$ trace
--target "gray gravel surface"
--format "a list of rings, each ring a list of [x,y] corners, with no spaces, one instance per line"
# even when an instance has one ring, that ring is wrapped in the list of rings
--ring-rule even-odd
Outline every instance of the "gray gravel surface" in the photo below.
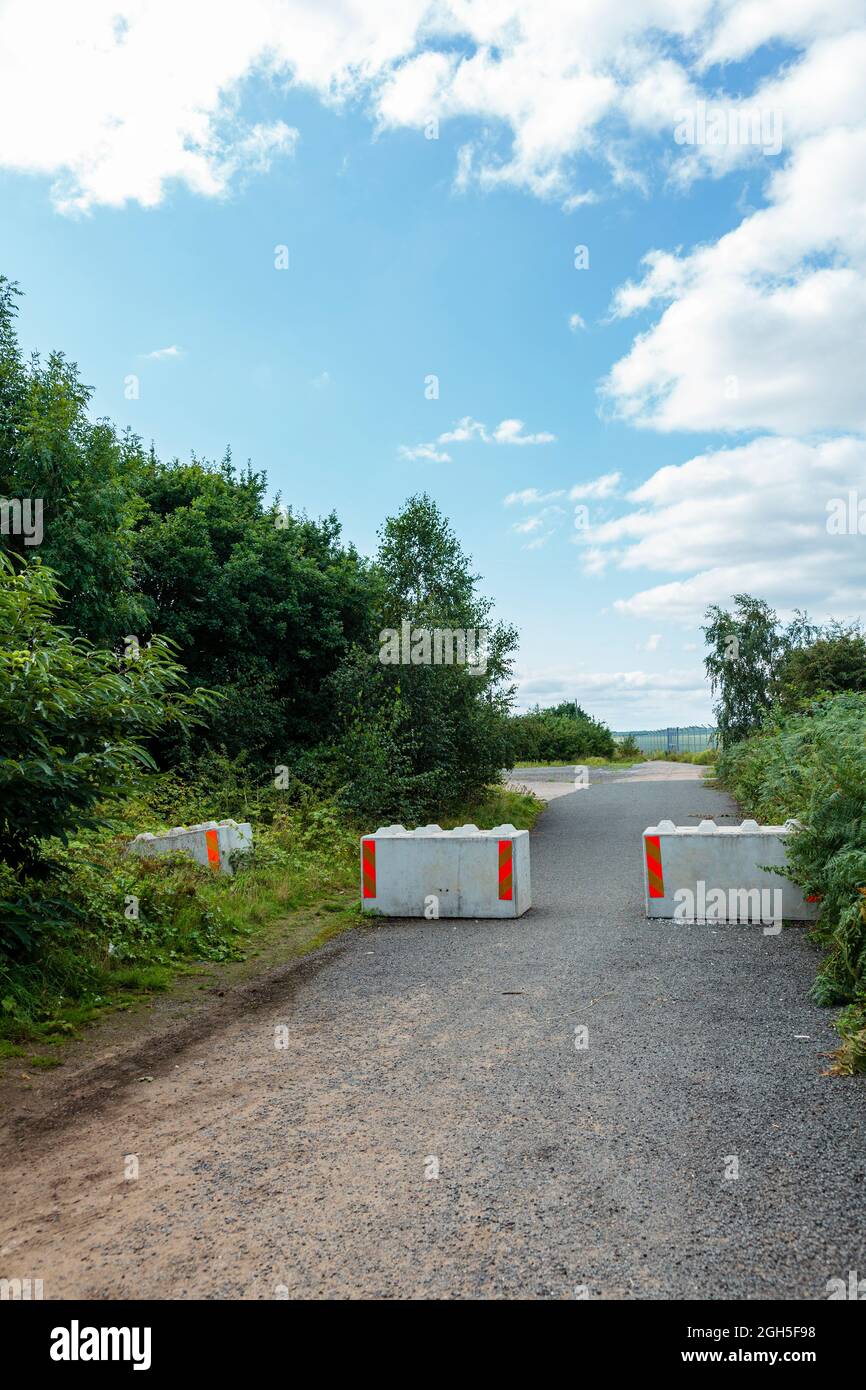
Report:
[[[689,782],[627,784],[610,780],[552,802],[531,840],[535,908],[519,922],[390,922],[356,930],[277,980],[239,1016],[155,1068],[151,1082],[129,1086],[111,1105],[33,1146],[4,1184],[11,1201],[0,1229],[1,1273],[44,1277],[46,1297],[572,1297],[584,1287],[591,1298],[826,1298],[826,1280],[865,1270],[863,1081],[822,1078],[832,1016],[807,1002],[817,957],[798,928],[766,938],[759,927],[688,927],[646,923],[642,908],[640,832],[664,815],[682,823],[734,811],[726,797]],[[140,1178],[123,1182],[123,1154],[139,1155]],[[588,1048],[574,1047],[578,1027],[588,1028]],[[279,1025],[286,1025],[285,1048],[273,1045]]]

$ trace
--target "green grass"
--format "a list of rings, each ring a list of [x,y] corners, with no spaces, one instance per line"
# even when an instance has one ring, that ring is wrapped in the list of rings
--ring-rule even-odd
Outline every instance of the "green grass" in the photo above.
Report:
[[[719,755],[717,749],[707,748],[700,751],[674,751],[656,750],[645,755],[647,761],[663,761],[685,763],[700,765],[713,766],[717,761]]]
[[[217,874],[181,855],[143,861],[126,853],[130,831],[90,833],[65,846],[52,842],[46,848],[55,872],[32,890],[50,905],[62,890],[69,920],[55,926],[57,911],[40,931],[36,956],[25,960],[0,959],[0,1041],[63,1042],[109,1009],[125,1009],[170,988],[175,977],[208,962],[242,961],[266,925],[323,902],[329,905],[328,932],[343,928],[343,917],[334,896],[356,882],[357,837],[326,804],[280,812],[254,828],[255,851],[233,876]],[[156,822],[154,814],[138,804],[121,808],[136,829]],[[4,893],[16,891],[5,879],[0,882],[0,913]],[[127,919],[125,905],[134,900],[138,915]]]
[[[612,759],[592,756],[579,760],[550,760],[518,761],[513,764],[513,770],[538,767],[571,767],[582,766],[600,768],[626,769],[637,764],[641,760],[634,758]]]
[[[125,854],[130,832],[86,835],[64,847],[52,844],[49,851],[57,866],[54,884],[61,881],[74,912],[64,930],[44,930],[37,958],[23,963],[0,959],[0,1059],[23,1056],[20,1043],[60,1046],[106,1012],[129,1009],[172,988],[178,977],[200,972],[203,965],[238,964],[265,955],[273,965],[314,948],[361,921],[358,897],[358,834],[328,802],[276,811],[267,823],[254,823],[254,851],[232,876],[217,874],[182,855],[142,860]],[[493,787],[479,800],[440,820],[444,829],[472,822],[485,829],[509,822],[519,828],[531,828],[544,806],[530,794]],[[131,829],[155,822],[137,802],[124,808]],[[132,894],[138,901],[139,918],[127,921],[123,909]],[[51,1057],[28,1064],[43,1067],[55,1064]],[[212,818],[226,813],[220,805]],[[187,813],[187,823],[201,817]]]
[[[439,822],[445,830],[464,824],[475,824],[481,829],[491,829],[499,825],[510,823],[518,829],[531,829],[545,805],[531,794],[508,790],[504,788],[491,788],[484,798],[461,809],[458,814],[443,817]]]
[[[138,993],[158,993],[168,989],[172,979],[172,971],[164,966],[139,966],[125,969],[120,968],[110,971],[110,982],[114,990]]]

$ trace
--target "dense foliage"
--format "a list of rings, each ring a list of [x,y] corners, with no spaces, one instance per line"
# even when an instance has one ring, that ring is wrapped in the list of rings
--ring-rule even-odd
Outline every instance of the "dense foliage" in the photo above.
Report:
[[[747,812],[765,823],[780,823],[792,816],[802,821],[803,829],[791,839],[789,854],[791,875],[807,894],[821,897],[821,910],[814,937],[826,950],[813,991],[818,1003],[848,1005],[840,1023],[845,1039],[839,1058],[840,1070],[866,1070],[866,694],[843,693],[818,699],[794,714],[775,709],[758,733],[724,750],[718,765],[719,777]]]
[[[148,737],[172,723],[188,730],[204,714],[206,699],[202,693],[185,691],[183,674],[166,642],[156,637],[149,646],[119,657],[55,625],[59,599],[53,575],[36,561],[22,567],[0,553],[0,786],[0,862],[20,876],[39,874],[41,866],[40,842],[48,835],[65,840],[70,831],[100,824],[97,806],[104,798],[130,790],[140,769],[153,764],[144,746]],[[27,900],[16,910],[8,903],[0,921],[0,951],[31,946],[40,916]],[[52,922],[62,909],[62,900],[55,895],[49,904]]]
[[[578,762],[588,757],[612,758],[617,750],[615,740],[606,725],[590,717],[580,706],[573,702],[564,702],[558,705],[543,709],[537,705],[525,713],[511,718],[508,728],[514,760],[524,762]],[[630,748],[625,750],[623,756],[632,756]]]
[[[783,626],[772,607],[748,594],[735,595],[733,611],[710,605],[704,630],[708,649],[704,664],[716,700],[715,711],[721,746],[730,746],[756,732],[775,704],[793,712],[823,692],[866,691],[866,640],[858,626],[832,623],[823,628],[810,623],[806,615],[797,613],[791,622]]]
[[[746,737],[759,726],[772,705],[772,686],[778,662],[784,648],[776,615],[763,601],[742,594],[735,596],[732,613],[712,604],[707,612],[707,623],[704,630],[708,651],[704,664],[713,693],[718,695],[715,712],[721,746],[726,746]]]
[[[146,615],[145,633],[160,632],[176,643],[179,657],[192,680],[220,692],[222,699],[211,720],[184,744],[163,742],[158,753],[163,765],[219,747],[233,757],[242,753],[265,774],[319,740],[327,726],[323,684],[356,642],[372,648],[374,576],[352,547],[340,545],[340,526],[333,515],[317,523],[265,503],[266,477],[249,469],[239,473],[228,456],[216,467],[202,462],[162,464],[152,456],[141,470],[139,484],[142,507],[133,540],[133,552]]]
[[[0,500],[17,499],[41,506],[41,540],[36,547],[14,531],[0,537],[0,548],[24,558],[38,553],[43,563],[56,571],[64,588],[64,622],[77,634],[108,644],[141,629],[145,611],[135,584],[132,551],[134,522],[143,505],[135,490],[142,457],[138,442],[132,437],[119,438],[110,423],[90,420],[87,410],[92,390],[81,382],[75,364],[56,351],[43,362],[38,356],[24,357],[15,330],[18,291],[0,275]]]
[[[336,781],[336,796],[351,813],[404,821],[428,820],[477,796],[486,785],[498,782],[509,752],[506,716],[514,693],[509,681],[517,635],[512,626],[490,622],[491,603],[476,593],[477,578],[451,529],[428,496],[411,497],[398,515],[383,524],[376,561],[375,629],[379,635],[375,649],[357,647],[329,681],[326,692],[334,723],[334,750],[322,774]],[[429,635],[443,629],[474,635],[476,662],[430,663],[412,660],[412,643],[399,662],[385,660],[405,626],[418,655],[427,657],[424,647]]]
[[[822,693],[834,694],[845,691],[866,692],[866,639],[857,627],[834,623],[821,630],[813,629],[814,636],[798,645],[790,645],[780,665],[775,687],[780,704],[788,711],[796,710]]]
[[[63,836],[73,826],[94,825],[92,807],[111,790],[121,789],[133,768],[150,762],[142,741],[172,719],[189,726],[200,697],[181,694],[182,672],[162,639],[119,656],[107,649],[99,649],[54,623],[59,601],[54,575],[37,561],[19,569],[6,557],[0,554],[0,629],[3,633],[0,672],[0,858],[15,865],[35,859],[35,845],[49,826],[53,835]]]

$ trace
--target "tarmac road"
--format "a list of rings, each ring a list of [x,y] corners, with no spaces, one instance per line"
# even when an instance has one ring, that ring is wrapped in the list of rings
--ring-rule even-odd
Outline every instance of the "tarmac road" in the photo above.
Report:
[[[519,922],[388,922],[351,932],[272,981],[209,1034],[145,1067],[152,1079],[133,1082],[58,1131],[33,1137],[5,1173],[0,1275],[43,1277],[46,1297],[261,1298],[754,1298],[825,1299],[827,1280],[865,1271],[863,1081],[821,1078],[832,1014],[807,1002],[816,959],[799,928],[766,938],[759,927],[688,927],[646,922],[642,908],[640,832],[663,816],[681,823],[734,811],[727,798],[692,781],[646,781],[607,779],[551,802],[532,839],[534,909]],[[138,1157],[139,1177],[123,1180],[124,1155]],[[588,1029],[588,1047],[577,1050],[575,1028]]]
[[[581,780],[590,784],[611,781],[619,782],[636,780],[665,781],[702,781],[706,770],[704,766],[670,761],[651,760],[635,765],[624,765],[620,768],[584,767]],[[549,801],[575,790],[577,767],[570,766],[554,766],[524,767],[507,771],[504,775],[508,786],[513,789],[527,789],[542,800]]]

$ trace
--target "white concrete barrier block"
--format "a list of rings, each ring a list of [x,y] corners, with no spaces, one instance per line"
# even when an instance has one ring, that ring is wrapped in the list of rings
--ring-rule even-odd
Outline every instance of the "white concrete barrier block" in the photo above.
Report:
[[[773,870],[773,866],[786,867],[786,836],[800,826],[791,820],[783,826],[762,826],[753,820],[744,820],[739,827],[720,827],[710,820],[701,821],[697,827],[677,826],[667,819],[643,832],[643,864],[647,918],[674,918],[684,921],[780,923],[784,920],[813,920],[818,916],[819,902],[806,900],[800,888]]]
[[[233,873],[229,856],[235,851],[246,852],[252,849],[253,835],[251,824],[228,819],[220,822],[209,822],[187,827],[179,826],[163,834],[141,833],[130,843],[129,851],[145,857],[181,852],[187,854],[199,863],[223,873]]]
[[[409,832],[401,826],[386,826],[360,839],[362,909],[393,917],[460,918],[514,918],[522,916],[531,905],[529,832],[507,824],[485,831],[469,824],[447,832],[432,824]]]

